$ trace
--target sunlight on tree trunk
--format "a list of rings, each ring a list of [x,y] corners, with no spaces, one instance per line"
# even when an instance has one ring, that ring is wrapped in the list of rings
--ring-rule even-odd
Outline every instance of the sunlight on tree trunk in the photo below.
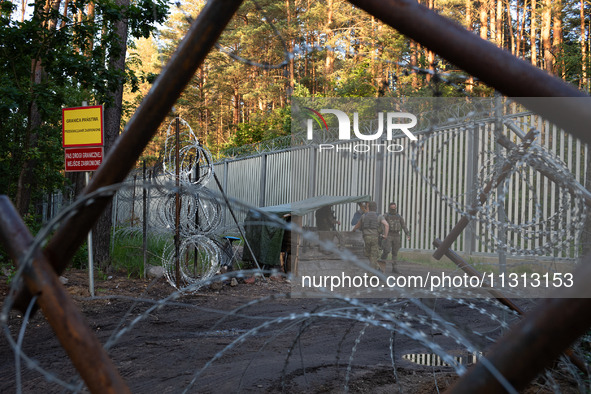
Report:
[[[552,0],[544,0],[544,7],[542,13],[541,38],[542,43],[544,62],[544,68],[548,73],[552,74],[553,68],[553,56],[551,50],[551,41],[550,37],[551,25],[551,20]]]
[[[537,40],[536,7],[537,7],[536,0],[532,0],[531,3],[530,26],[530,41],[531,63],[532,65],[537,66],[537,47],[536,38]]]
[[[579,89],[585,89],[587,78],[587,69],[586,65],[587,59],[587,53],[586,48],[587,44],[586,35],[585,22],[584,1],[582,0],[580,2],[580,38],[582,58],[582,76],[579,83]]]
[[[557,55],[560,53],[563,40],[562,35],[562,0],[554,0],[553,21],[553,41],[552,45],[553,49],[553,56],[555,60]],[[561,56],[559,63],[555,62],[555,66],[553,70],[554,74],[564,79],[565,78],[564,71],[564,62]]]
[[[325,30],[326,38],[326,45],[332,45],[333,32],[331,28],[331,25],[333,21],[333,0],[327,0],[327,17]],[[331,50],[326,50],[325,69],[325,75],[327,79],[333,72],[334,59],[335,53]],[[325,83],[325,92],[328,85],[329,84]]]

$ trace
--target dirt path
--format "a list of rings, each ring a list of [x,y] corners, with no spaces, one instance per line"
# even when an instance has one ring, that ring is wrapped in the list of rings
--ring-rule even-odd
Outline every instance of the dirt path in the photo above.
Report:
[[[218,292],[207,288],[196,295],[181,296],[176,303],[151,312],[120,339],[108,352],[134,393],[180,393],[192,382],[196,374],[209,362],[214,361],[194,382],[189,392],[204,393],[246,392],[327,393],[343,392],[345,383],[353,393],[390,393],[398,390],[398,383],[405,393],[437,393],[435,379],[442,390],[457,378],[451,368],[422,366],[405,360],[403,354],[429,353],[422,345],[398,333],[394,339],[397,378],[393,372],[390,356],[390,331],[343,318],[318,317],[303,323],[288,319],[260,328],[243,342],[228,346],[249,331],[274,319],[316,312],[322,309],[342,308],[343,304],[313,299],[292,299],[279,296],[290,291],[290,284],[282,280],[247,284],[241,280],[237,287],[226,284]],[[73,270],[66,273],[68,291],[74,296],[86,319],[104,344],[119,324],[127,328],[135,317],[145,312],[152,304],[119,298],[87,299],[86,272]],[[69,382],[76,373],[42,314],[37,312],[27,328],[23,349],[45,369]],[[171,295],[172,289],[163,278],[146,291],[149,281],[129,278],[119,272],[96,284],[97,296],[136,297],[158,300]],[[491,342],[470,334],[469,329],[484,332],[491,337],[498,337],[497,325],[485,316],[451,301],[429,301],[444,318],[457,324],[473,342],[486,349]],[[15,392],[15,360],[6,338],[0,338],[0,393]],[[55,383],[48,382],[38,372],[29,370],[23,362],[23,393],[60,393],[64,389]],[[459,350],[454,342],[429,326],[415,323],[414,327],[423,330],[430,335],[432,340],[447,350]],[[260,297],[278,296],[255,304],[230,317],[226,314]],[[20,326],[20,313],[12,311],[9,324],[14,338]],[[410,303],[404,311],[413,316],[425,313]],[[8,288],[0,277],[0,296],[3,300]],[[363,303],[379,305],[384,301],[363,299]],[[479,307],[495,309],[483,302],[476,301]],[[570,387],[568,382],[563,384],[563,392],[569,392]],[[351,366],[348,381],[346,377],[349,362]],[[293,349],[288,363],[288,349]],[[301,326],[307,324],[307,328],[302,333]]]

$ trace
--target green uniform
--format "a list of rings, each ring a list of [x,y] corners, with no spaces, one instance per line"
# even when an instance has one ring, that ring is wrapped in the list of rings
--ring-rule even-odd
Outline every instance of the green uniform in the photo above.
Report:
[[[369,259],[371,268],[379,269],[377,262],[379,255],[379,250],[378,241],[381,231],[381,223],[385,218],[375,212],[368,212],[361,217],[361,225],[360,229],[362,230],[365,245],[364,252],[365,256]]]
[[[409,233],[404,220],[398,213],[389,213],[384,215],[384,217],[389,226],[389,231],[388,236],[383,242],[382,248],[383,250],[381,257],[382,260],[385,260],[390,252],[392,252],[392,258],[394,267],[396,265],[397,257],[398,252],[401,246],[401,230],[403,230],[408,237]]]

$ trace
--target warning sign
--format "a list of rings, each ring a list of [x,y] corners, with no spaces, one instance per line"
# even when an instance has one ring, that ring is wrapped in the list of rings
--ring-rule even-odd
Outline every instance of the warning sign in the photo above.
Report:
[[[103,107],[102,106],[92,106],[73,108],[62,108],[63,138],[63,147],[90,146],[103,146]]]
[[[96,171],[102,162],[103,156],[103,147],[89,147],[85,148],[65,148],[65,172],[77,172]]]

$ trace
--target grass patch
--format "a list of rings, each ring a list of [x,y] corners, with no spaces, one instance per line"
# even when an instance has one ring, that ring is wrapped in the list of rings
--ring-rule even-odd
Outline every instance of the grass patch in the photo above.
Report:
[[[114,246],[111,255],[113,268],[117,270],[124,270],[127,274],[128,278],[135,277],[142,277],[144,268],[143,241],[141,237],[115,237]],[[153,266],[157,266],[161,265],[161,257],[167,240],[162,237],[149,237],[147,241],[147,264]]]
[[[456,270],[460,268],[454,263],[448,260],[443,259],[438,261],[427,258],[416,258],[414,259],[404,259],[404,260],[431,268],[436,269],[445,269]],[[477,258],[473,257],[469,257],[467,261],[468,264],[481,273],[490,273],[499,274],[499,268],[498,263],[488,263]],[[521,274],[544,273],[545,271],[540,267],[539,267],[525,264],[507,268],[507,272]]]
[[[428,267],[438,269],[449,269],[454,270],[458,268],[453,262],[449,261],[439,260],[440,261],[435,260],[433,261],[427,258],[403,259],[398,258],[398,261],[407,261],[413,263],[422,265]]]

